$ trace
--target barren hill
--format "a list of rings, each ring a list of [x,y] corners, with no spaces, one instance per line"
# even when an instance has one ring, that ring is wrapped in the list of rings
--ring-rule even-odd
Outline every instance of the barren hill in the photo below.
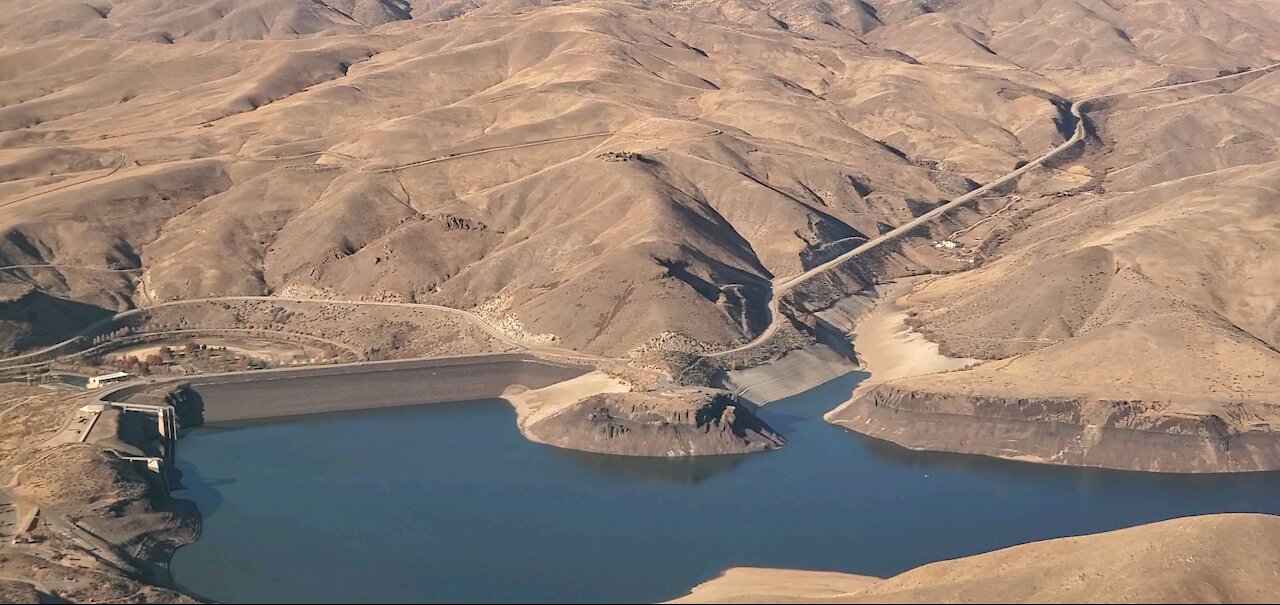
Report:
[[[953,449],[1040,461],[1172,471],[1255,470],[1280,466],[1276,406],[1280,399],[1280,226],[1276,219],[1280,204],[1280,73],[1204,90],[1182,89],[1115,101],[1096,125],[1100,147],[1077,165],[1098,183],[1091,193],[1055,200],[1026,193],[995,226],[956,239],[965,247],[979,250],[984,262],[975,270],[933,280],[905,297],[913,325],[950,356],[994,360],[970,370],[896,380],[870,389],[864,397],[830,416],[838,423],[919,449]]]
[[[485,310],[530,334],[547,334],[569,347],[620,355],[663,333],[682,333],[710,349],[746,340],[766,323],[771,279],[801,272],[1057,144],[1069,132],[1068,95],[1202,76],[1279,57],[1275,21],[1258,2],[1179,3],[1175,14],[1146,3],[1054,2],[767,2],[303,1],[104,0],[86,5],[19,1],[0,20],[0,266],[42,264],[143,269],[132,277],[61,268],[6,270],[2,279],[30,283],[48,294],[114,310],[176,299],[280,293],[418,301]],[[1110,42],[1085,45],[1102,31]]]
[[[103,0],[74,6],[20,1],[0,22],[0,281],[11,294],[0,301],[1,348],[15,354],[54,344],[114,311],[188,299],[220,303],[240,318],[233,296],[422,302],[471,311],[511,339],[616,356],[670,348],[694,355],[734,347],[785,321],[770,312],[775,286],[917,217],[1063,142],[1077,127],[1070,100],[1234,73],[1280,60],[1280,29],[1272,0],[1235,0],[1215,3],[1078,0],[858,1],[337,1]],[[993,361],[971,370],[894,381],[832,418],[847,426],[917,448],[954,449],[1045,461],[1162,470],[1256,469],[1280,465],[1272,437],[1280,391],[1276,246],[1278,73],[1091,102],[1086,144],[991,195],[904,238],[905,252],[825,294],[834,299],[868,283],[919,273],[946,272],[905,299],[910,325],[953,357]],[[1152,432],[1176,436],[1193,455],[1150,450]],[[876,417],[875,409],[906,412],[895,420]]]
[[[1100,534],[1036,542],[956,560],[928,564],[885,580],[845,574],[765,569],[731,569],[721,577],[695,588],[688,596],[673,602],[686,603],[743,603],[768,602],[823,603],[1077,603],[1154,602],[1163,603],[1268,603],[1280,595],[1280,578],[1276,572],[1280,540],[1280,519],[1268,515],[1227,514],[1184,518]]]

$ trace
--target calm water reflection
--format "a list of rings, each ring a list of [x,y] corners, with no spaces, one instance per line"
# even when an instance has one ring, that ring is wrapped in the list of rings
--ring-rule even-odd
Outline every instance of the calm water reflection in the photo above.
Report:
[[[1277,473],[1202,477],[1172,476],[1039,466],[968,456],[913,453],[824,423],[820,416],[843,400],[862,376],[854,373],[760,411],[790,442],[783,450],[756,455],[678,460],[620,458],[570,452],[529,443],[518,434],[510,406],[499,400],[311,417],[283,422],[199,430],[182,440],[179,451],[188,491],[206,517],[201,541],[179,551],[172,566],[178,583],[201,597],[227,602],[608,601],[652,602],[672,597],[729,566],[744,565],[828,569],[887,576],[927,562],[977,553],[1032,540],[1107,530],[1184,515],[1229,511],[1280,512],[1280,477]]]

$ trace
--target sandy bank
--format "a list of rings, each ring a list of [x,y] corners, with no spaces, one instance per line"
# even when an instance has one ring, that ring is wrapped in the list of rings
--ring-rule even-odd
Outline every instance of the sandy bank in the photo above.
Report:
[[[763,568],[744,568],[729,568],[719,577],[694,587],[688,595],[673,600],[668,603],[775,603],[802,602],[806,600],[829,599],[848,595],[864,589],[881,579],[876,577],[832,572]]]
[[[631,386],[619,379],[600,371],[594,371],[568,380],[540,388],[532,388],[522,385],[511,386],[502,393],[501,397],[511,403],[517,414],[517,423],[523,433],[529,426],[555,414],[590,396],[608,393],[623,393],[631,390]]]
[[[676,457],[748,453],[781,447],[783,439],[755,415],[750,406],[741,404],[728,391],[706,388],[685,388],[634,392],[629,384],[598,370],[565,382],[538,389],[511,387],[504,396],[515,408],[521,433],[532,441],[562,448],[616,455],[659,457]]]
[[[941,353],[938,345],[930,341],[907,325],[908,314],[900,299],[911,291],[911,284],[906,282],[888,287],[881,301],[858,322],[853,332],[855,349],[863,368],[871,374],[868,384],[880,383],[899,378],[955,370],[982,362],[976,359],[947,357]]]
[[[951,358],[941,354],[938,346],[906,325],[907,313],[899,301],[920,280],[905,280],[837,300],[829,309],[817,313],[823,338],[832,345],[816,344],[789,352],[776,360],[749,368],[728,372],[724,387],[753,402],[762,405],[801,393],[852,371],[862,370],[872,374],[866,383],[883,382],[897,378],[952,370],[968,366],[981,361],[965,358]],[[857,359],[856,363],[838,349],[851,351]]]

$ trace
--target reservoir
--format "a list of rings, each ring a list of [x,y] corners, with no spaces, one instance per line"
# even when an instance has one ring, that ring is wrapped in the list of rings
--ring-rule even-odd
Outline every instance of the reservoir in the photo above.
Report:
[[[177,585],[199,597],[224,602],[473,602],[484,601],[655,602],[675,597],[731,566],[791,567],[888,576],[928,562],[980,553],[1030,541],[1103,531],[1182,516],[1218,512],[1280,512],[1280,473],[1194,476],[1051,467],[959,455],[910,452],[825,423],[821,415],[843,402],[864,374],[853,373],[762,409],[759,415],[789,440],[779,451],[739,456],[676,460],[617,457],[570,452],[528,442],[518,433],[512,408],[502,400],[436,404],[206,427],[191,432],[179,443],[178,460],[187,489],[174,495],[196,501],[205,521],[199,541],[178,551],[171,565]]]

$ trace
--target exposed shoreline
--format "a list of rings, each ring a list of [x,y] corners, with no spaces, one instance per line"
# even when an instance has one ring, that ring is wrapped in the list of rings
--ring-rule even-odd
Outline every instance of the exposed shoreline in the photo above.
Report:
[[[741,397],[758,405],[765,405],[806,391],[845,374],[861,369],[855,363],[824,345],[815,344],[808,347],[791,351],[779,358],[750,368],[728,372],[725,387]]]
[[[107,390],[95,398],[101,401],[173,406],[177,416],[187,424],[175,438],[180,443],[182,432],[208,423],[232,423],[324,414],[498,398],[519,381],[542,387],[569,382],[584,375],[590,368],[546,361],[528,354],[505,353],[265,370],[187,377],[129,385]],[[182,538],[162,527],[139,526],[138,531],[153,536],[168,547],[155,549],[135,561],[150,572],[153,585],[183,593],[170,574],[171,561],[178,549],[198,541],[203,514],[185,499],[164,494],[153,494],[158,507],[180,511],[190,535]],[[129,449],[148,446],[131,442],[119,431],[122,422],[111,423],[117,432],[107,438]],[[264,386],[270,395],[292,394],[294,398],[271,400],[271,405],[259,406]],[[379,374],[378,388],[370,389],[360,382],[371,374]],[[180,485],[180,477],[172,467],[163,471]],[[488,373],[491,379],[477,379],[476,373]],[[426,371],[430,380],[420,380],[417,375]],[[103,412],[115,416],[124,417],[118,412]]]
[[[823,416],[828,422],[911,450],[982,455],[1021,462],[1164,473],[1224,473],[1273,471],[1280,469],[1280,436],[1264,429],[1236,431],[1225,425],[1218,416],[1164,414],[1162,401],[1096,398],[1090,401],[1074,395],[987,393],[974,386],[956,386],[954,390],[928,389],[912,380],[930,375],[964,370],[986,364],[1003,364],[1010,360],[987,361],[944,356],[935,344],[906,324],[904,284],[882,293],[879,303],[856,324],[853,343],[864,366],[871,374],[846,401]],[[1115,410],[1108,416],[1091,412],[1091,408]]]
[[[822,600],[846,597],[883,580],[877,577],[826,571],[748,567],[736,567],[725,570],[721,575],[693,587],[689,594],[666,602],[675,604],[746,602],[780,602],[805,599]]]
[[[104,398],[122,400],[188,383],[199,396],[200,421],[228,422],[476,399],[504,398],[516,409],[518,430],[530,441],[563,447],[528,430],[532,424],[562,412],[587,396],[626,392],[632,387],[622,380],[584,366],[550,362],[527,354],[503,353],[416,360],[306,367],[189,377],[134,385],[104,393]],[[755,403],[767,403],[811,388],[842,374],[864,367],[873,377],[858,387],[851,399],[825,415],[828,422],[904,446],[891,434],[840,417],[867,401],[866,396],[889,381],[970,366],[977,360],[947,358],[939,353],[937,346],[906,326],[904,309],[898,304],[901,284],[880,293],[870,308],[859,306],[863,312],[847,318],[848,324],[835,328],[850,329],[859,364],[823,344],[796,350],[766,364],[730,373],[725,384]],[[1018,452],[968,452],[959,448],[941,447],[907,448],[984,454],[1010,459],[1070,465],[1070,461],[1031,457]],[[847,585],[853,581],[837,573],[830,577],[804,575],[811,580]],[[173,549],[164,561],[149,561],[159,569],[167,570]],[[378,374],[374,389],[368,388],[370,374]],[[871,581],[854,575],[859,582]],[[934,434],[948,434],[944,428]]]
[[[616,378],[596,371],[540,388],[527,385],[514,385],[504,390],[500,395],[512,405],[517,415],[517,424],[523,434],[528,437],[527,428],[538,421],[543,420],[567,408],[577,401],[589,396],[607,393],[622,393],[630,390],[630,385]]]
[[[853,344],[864,369],[872,375],[863,383],[866,387],[900,378],[955,370],[982,363],[982,360],[949,357],[941,353],[939,346],[911,328],[906,322],[909,314],[901,301],[915,285],[915,279],[887,286],[877,300],[877,304],[856,323],[853,332]]]
[[[600,392],[621,392],[628,386],[624,383],[601,373],[587,373],[538,389],[541,393],[535,393],[533,389],[504,387],[502,397],[512,402],[520,422],[527,422],[531,419],[544,418],[564,409],[566,402],[578,395]],[[441,367],[468,367],[487,361],[474,359],[446,359],[437,361]],[[300,373],[342,377],[342,372],[333,372],[342,366],[305,369]],[[261,371],[242,377],[231,377],[221,384],[247,384],[263,376]],[[276,376],[262,382],[273,383],[279,379],[283,384],[295,370],[282,370],[284,377]],[[852,581],[841,574],[832,574],[832,581],[843,586]],[[522,355],[501,355],[502,363],[510,363],[513,358],[521,359]],[[396,361],[378,366],[394,372]],[[810,576],[811,572],[793,572],[803,574],[805,579],[820,576]],[[153,389],[163,385],[152,384],[143,386]],[[522,428],[521,432],[532,441],[539,441],[530,437]],[[354,368],[354,374],[368,374]],[[548,398],[547,394],[558,396]]]
[[[508,401],[517,413],[517,428],[525,439],[548,446],[607,454],[619,453],[552,442],[529,430],[531,425],[566,411],[584,398],[607,393],[627,393],[632,387],[627,382],[589,367],[549,361],[524,353],[499,353],[437,358],[273,369],[202,376],[191,376],[124,386],[101,393],[100,400],[115,402],[166,399],[176,407],[178,416],[197,422],[190,429],[210,423],[235,423],[334,413],[501,398]],[[168,573],[169,564],[177,549],[196,540],[198,536],[145,563],[163,573],[161,585],[178,590]],[[194,509],[192,522],[198,527],[201,513]],[[379,375],[371,389],[368,383],[372,374]],[[704,453],[747,453],[734,451]],[[695,456],[699,453],[669,454]]]

